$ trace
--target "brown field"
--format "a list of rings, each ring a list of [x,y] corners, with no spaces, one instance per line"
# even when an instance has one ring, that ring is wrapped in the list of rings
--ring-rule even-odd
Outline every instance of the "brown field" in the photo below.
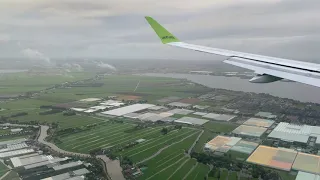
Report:
[[[140,96],[128,95],[118,95],[118,98],[116,99],[121,100],[131,100],[132,101],[139,100],[142,98]]]
[[[194,104],[200,102],[200,100],[196,98],[185,98],[187,99],[183,99],[178,102],[182,102],[180,103]]]

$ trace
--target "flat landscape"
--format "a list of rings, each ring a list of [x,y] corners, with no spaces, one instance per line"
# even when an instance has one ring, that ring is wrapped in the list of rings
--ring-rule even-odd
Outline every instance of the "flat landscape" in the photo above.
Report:
[[[138,113],[164,113],[175,108],[166,105],[171,101],[179,101],[199,105],[207,105],[211,106],[206,110],[190,109],[194,111],[209,111],[220,108],[220,104],[209,101],[200,100],[198,97],[211,91],[211,89],[184,80],[133,75],[109,75],[102,78],[70,85],[76,81],[93,77],[92,73],[79,73],[67,75],[33,77],[26,73],[19,73],[0,78],[0,83],[3,82],[5,88],[0,89],[0,94],[7,95],[21,93],[32,93],[29,91],[37,91],[36,95],[29,98],[18,98],[14,100],[3,101],[0,105],[0,117],[7,122],[18,123],[30,123],[46,125],[53,129],[51,142],[57,145],[60,149],[71,152],[87,154],[92,154],[103,151],[114,157],[119,158],[121,162],[128,160],[137,167],[141,168],[140,175],[134,175],[135,179],[155,180],[170,179],[201,180],[207,177],[210,170],[209,166],[192,157],[192,153],[204,153],[204,144],[220,134],[228,134],[238,127],[237,123],[222,121],[215,121],[210,119],[202,125],[181,124],[172,122],[155,122],[126,117],[103,116],[103,114],[77,112],[70,115],[71,109],[76,106],[86,108],[99,105],[99,102],[79,101],[88,98],[97,98],[106,100],[111,96],[116,96],[115,100],[128,104],[139,103],[146,103],[161,106],[166,106],[166,110],[144,110]],[[220,180],[238,180],[238,173],[221,168]],[[226,154],[231,159],[241,162],[245,160],[248,155],[231,151]],[[171,118],[193,117],[207,119],[191,113],[187,115],[175,114]],[[10,140],[24,137],[26,136],[1,136],[0,141]],[[52,112],[54,108],[66,105],[67,109]],[[0,129],[0,135],[9,134],[10,130]],[[5,166],[0,169],[0,175],[8,172]],[[134,173],[125,171],[124,174],[132,177]],[[16,178],[16,174],[10,172],[9,177]],[[91,86],[92,81],[102,86]],[[207,179],[216,180],[215,176]],[[60,85],[64,83],[69,85]],[[55,86],[55,88],[46,89]]]

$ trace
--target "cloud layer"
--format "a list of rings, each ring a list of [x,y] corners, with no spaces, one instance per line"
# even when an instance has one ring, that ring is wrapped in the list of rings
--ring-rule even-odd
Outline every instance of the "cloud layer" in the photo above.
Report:
[[[2,0],[0,8],[0,57],[17,57],[21,54],[16,42],[20,42],[29,48],[24,54],[36,54],[38,58],[40,52],[54,58],[59,57],[67,58],[72,57],[98,57],[107,59],[118,58],[145,58],[204,59],[214,58],[213,56],[167,47],[160,44],[157,37],[144,20],[145,15],[153,16],[181,39],[188,42],[217,47],[243,51],[310,61],[320,61],[320,52],[317,50],[320,44],[320,23],[318,23],[320,0],[309,0],[307,4],[304,0],[292,0],[288,1],[282,0],[203,0],[199,1],[185,0],[107,0],[95,0],[91,1],[81,0]]]

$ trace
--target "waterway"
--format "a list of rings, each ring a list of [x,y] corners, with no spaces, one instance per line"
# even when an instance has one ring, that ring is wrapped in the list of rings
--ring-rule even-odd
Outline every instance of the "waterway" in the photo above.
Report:
[[[247,92],[264,93],[279,97],[292,99],[297,100],[303,102],[307,102],[320,103],[320,88],[315,87],[299,83],[293,82],[282,82],[282,81],[271,83],[264,84],[260,84],[250,83],[247,79],[243,79],[235,77],[214,76],[208,75],[181,74],[169,73],[165,74],[157,73],[148,73],[143,75],[158,77],[166,77],[182,79],[187,79],[193,82],[212,88],[218,88],[239,91]]]

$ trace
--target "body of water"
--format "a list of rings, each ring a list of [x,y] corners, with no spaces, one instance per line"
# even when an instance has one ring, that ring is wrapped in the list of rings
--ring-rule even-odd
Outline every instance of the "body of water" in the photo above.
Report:
[[[299,83],[293,82],[278,82],[263,84],[257,84],[248,82],[249,79],[242,79],[235,77],[212,76],[206,75],[182,74],[178,74],[170,73],[166,74],[156,73],[148,73],[143,75],[149,76],[164,77],[168,77],[182,79],[187,79],[193,82],[212,88],[218,88],[231,90],[238,91],[249,92],[262,93],[266,93],[275,96],[297,100],[304,102],[309,102],[320,103],[320,88],[315,87]]]

